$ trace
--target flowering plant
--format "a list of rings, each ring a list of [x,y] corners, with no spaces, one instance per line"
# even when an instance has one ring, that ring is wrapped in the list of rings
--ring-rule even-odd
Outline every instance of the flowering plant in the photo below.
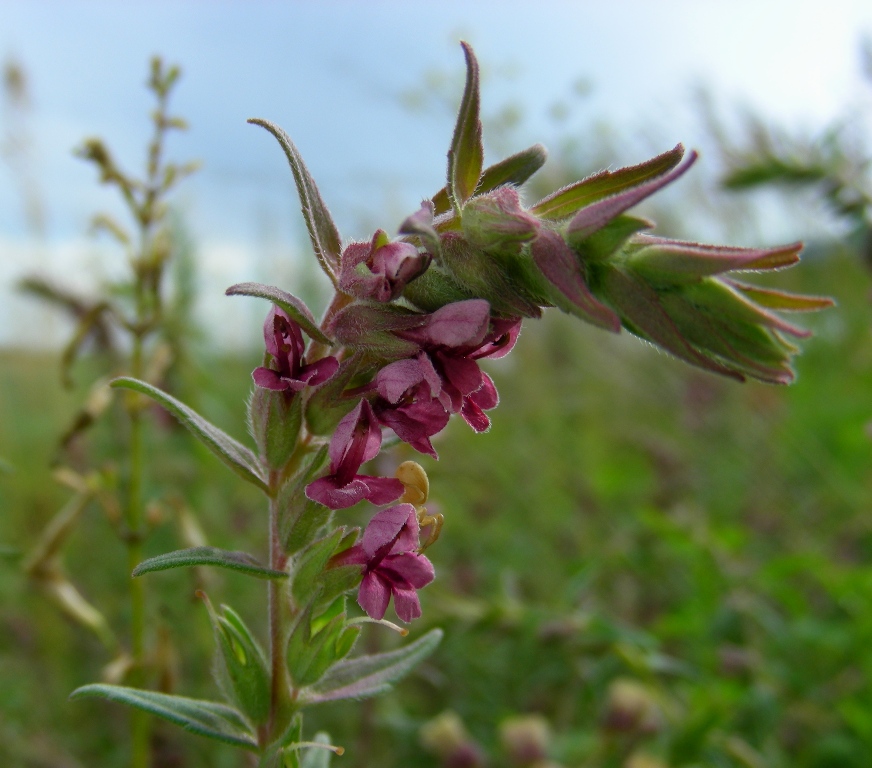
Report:
[[[442,634],[437,628],[395,651],[368,655],[352,654],[362,623],[376,623],[408,633],[385,619],[391,600],[400,622],[408,623],[422,615],[418,592],[433,580],[436,570],[424,550],[438,539],[443,519],[426,511],[429,486],[425,470],[414,461],[401,464],[393,477],[366,474],[362,467],[379,454],[389,434],[420,453],[438,458],[432,440],[456,413],[477,433],[487,429],[499,396],[493,381],[480,367],[480,360],[505,356],[516,343],[523,322],[552,306],[613,333],[626,329],[691,364],[735,379],[787,383],[793,378],[789,360],[798,350],[788,339],[808,334],[777,313],[820,309],[830,301],[754,287],[728,273],[778,269],[797,262],[800,244],[766,249],[719,247],[659,238],[646,233],[653,225],[627,211],[686,172],[697,157],[679,146],[637,166],[597,173],[525,207],[518,189],[545,163],[545,150],[538,144],[485,169],[481,135],[478,64],[470,46],[463,44],[468,76],[450,149],[446,185],[399,225],[397,240],[378,230],[370,240],[345,245],[294,144],[280,128],[264,120],[252,120],[276,137],[291,166],[314,254],[336,291],[320,323],[297,297],[277,287],[254,283],[235,284],[226,293],[264,298],[272,304],[264,328],[264,363],[254,370],[248,421],[256,452],[236,441],[182,403],[144,381],[124,377],[113,383],[158,401],[237,474],[263,491],[269,503],[269,558],[267,564],[246,553],[200,547],[167,553],[138,564],[133,577],[168,568],[213,565],[267,580],[269,593],[268,642],[265,649],[233,609],[206,604],[218,645],[219,676],[226,703],[190,699],[121,686],[87,685],[73,696],[102,696],[148,711],[199,734],[252,751],[262,766],[298,766],[300,748],[326,745],[303,740],[302,710],[317,703],[376,695],[401,678],[436,648]],[[361,534],[335,513],[364,501],[379,508]],[[354,592],[363,617],[347,605]]]

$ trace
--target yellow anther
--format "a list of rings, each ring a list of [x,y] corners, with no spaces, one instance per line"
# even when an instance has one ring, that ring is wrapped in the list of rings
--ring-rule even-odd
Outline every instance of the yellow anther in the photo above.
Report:
[[[405,461],[397,468],[395,476],[405,486],[405,492],[399,501],[413,504],[417,509],[426,503],[429,493],[429,481],[426,473],[421,465],[413,461]]]
[[[426,508],[422,507],[418,509],[418,520],[421,531],[426,534],[426,538],[417,551],[421,553],[434,543],[440,536],[444,521],[444,516],[440,513],[433,515],[428,514]]]

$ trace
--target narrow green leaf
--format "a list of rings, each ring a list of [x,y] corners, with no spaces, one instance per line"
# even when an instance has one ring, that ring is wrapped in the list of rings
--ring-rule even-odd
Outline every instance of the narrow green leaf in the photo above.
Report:
[[[308,171],[297,149],[286,133],[281,128],[266,120],[254,118],[247,121],[252,124],[261,126],[267,130],[277,139],[285,153],[293,173],[301,203],[302,212],[306,223],[311,243],[320,265],[335,286],[340,263],[341,241],[338,231],[314,181]]]
[[[270,707],[270,673],[263,650],[241,618],[227,605],[221,605],[221,614],[216,613],[207,596],[202,594],[208,611],[218,649],[216,669],[218,681],[226,698],[233,703],[257,726],[268,721]]]
[[[258,749],[256,738],[239,712],[235,709],[223,704],[126,687],[103,684],[91,684],[79,688],[71,694],[70,699],[89,697],[98,697],[125,704],[153,714],[196,734],[254,751]]]
[[[484,170],[476,192],[483,194],[505,184],[520,186],[545,164],[547,156],[546,148],[539,143],[490,166]],[[448,212],[451,208],[447,187],[443,187],[432,199],[434,206],[434,216]]]
[[[301,701],[311,704],[344,699],[358,699],[372,696],[389,689],[392,685],[411,671],[418,663],[431,654],[439,643],[443,634],[440,629],[433,629],[416,641],[398,650],[380,654],[361,656],[339,662],[316,684],[302,691],[300,697]]]
[[[269,568],[261,564],[252,556],[245,552],[225,550],[213,547],[203,546],[169,552],[146,560],[136,566],[132,573],[133,578],[147,573],[182,567],[188,567],[209,565],[239,571],[261,579],[283,579],[289,577],[286,572]]]
[[[799,295],[746,284],[730,279],[725,279],[725,282],[741,292],[747,297],[761,306],[782,311],[817,311],[834,305],[834,301],[826,297]]]
[[[237,295],[252,296],[266,299],[281,308],[293,321],[297,323],[310,338],[327,345],[332,343],[319,327],[310,310],[301,300],[277,287],[253,282],[234,284],[224,292],[229,296]]]
[[[129,389],[151,397],[168,411],[206,445],[215,455],[240,476],[267,492],[268,486],[261,467],[253,452],[199,415],[195,411],[166,393],[142,381],[132,378],[122,377],[112,381],[110,386]]]
[[[679,143],[675,148],[638,165],[620,169],[613,172],[605,170],[561,189],[545,197],[531,208],[530,212],[541,218],[558,221],[568,218],[584,207],[667,173],[679,163],[684,154],[684,147]]]
[[[448,189],[453,207],[460,209],[474,193],[480,181],[483,163],[482,128],[480,118],[479,67],[471,47],[467,43],[462,42],[467,68],[466,84],[448,157]]]

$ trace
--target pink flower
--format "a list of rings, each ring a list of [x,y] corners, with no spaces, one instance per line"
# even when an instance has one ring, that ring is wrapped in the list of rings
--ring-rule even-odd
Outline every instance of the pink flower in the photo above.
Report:
[[[392,429],[399,438],[420,452],[438,458],[429,438],[442,430],[448,423],[450,415],[438,397],[441,390],[441,379],[427,355],[422,353],[417,357],[397,361],[380,370],[375,379],[375,386],[380,396],[373,403],[374,414],[382,424]]]
[[[377,477],[357,474],[362,464],[377,456],[381,446],[381,430],[369,403],[362,399],[355,408],[340,421],[334,433],[329,447],[330,463],[330,474],[311,482],[306,488],[307,497],[335,510],[350,507],[365,498],[376,505],[383,505],[396,500],[404,493],[404,487],[400,481],[394,478]]]
[[[389,302],[399,297],[407,283],[416,278],[426,270],[430,262],[430,255],[421,252],[409,242],[391,242],[384,230],[377,230],[370,243],[351,243],[343,250],[339,283],[340,290],[356,297],[381,302]]]
[[[489,304],[481,298],[448,304],[432,314],[425,325],[396,334],[420,345],[440,383],[439,392],[434,394],[449,413],[459,413],[475,431],[480,432],[489,428],[490,422],[484,411],[498,405],[498,395],[492,379],[480,370],[477,361],[484,358],[501,358],[512,349],[520,332],[521,320],[517,318],[491,318]]]
[[[338,369],[339,364],[335,357],[325,357],[310,364],[306,364],[304,359],[305,345],[300,327],[288,318],[284,311],[273,305],[264,325],[264,336],[266,349],[272,359],[272,364],[277,368],[259,367],[252,372],[252,377],[257,386],[272,390],[297,392],[308,386],[318,386],[332,377]]]
[[[336,565],[357,564],[363,565],[363,576],[358,595],[358,603],[371,619],[383,619],[392,595],[394,599],[394,607],[398,617],[407,624],[422,614],[417,591],[433,581],[435,574],[433,566],[427,557],[417,553],[419,545],[419,525],[414,505],[403,503],[380,511],[372,519],[364,532],[361,542],[335,558]]]

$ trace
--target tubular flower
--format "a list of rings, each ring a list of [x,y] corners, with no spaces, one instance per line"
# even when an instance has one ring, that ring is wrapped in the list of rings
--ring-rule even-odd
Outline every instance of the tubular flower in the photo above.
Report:
[[[262,366],[255,369],[251,375],[256,385],[270,390],[298,392],[307,386],[317,386],[329,380],[338,370],[339,364],[336,358],[331,356],[320,359],[311,364],[306,364],[304,359],[305,345],[300,327],[287,316],[283,310],[273,305],[264,324],[264,337],[266,349],[272,360],[273,368]]]
[[[395,612],[401,620],[408,623],[422,615],[417,591],[433,581],[435,574],[433,566],[427,557],[418,553],[419,541],[419,524],[415,508],[412,504],[402,503],[376,513],[365,530],[361,542],[342,553],[334,560],[337,565],[359,564],[363,566],[363,576],[358,595],[358,603],[371,618],[382,620],[393,595]]]
[[[362,464],[374,458],[379,452],[381,445],[381,429],[368,402],[362,399],[355,408],[340,421],[334,433],[329,446],[330,466],[329,474],[310,483],[305,489],[308,498],[335,510],[347,508],[364,499],[376,505],[387,504],[399,498],[405,492],[402,483],[394,478],[377,477],[357,474]]]

